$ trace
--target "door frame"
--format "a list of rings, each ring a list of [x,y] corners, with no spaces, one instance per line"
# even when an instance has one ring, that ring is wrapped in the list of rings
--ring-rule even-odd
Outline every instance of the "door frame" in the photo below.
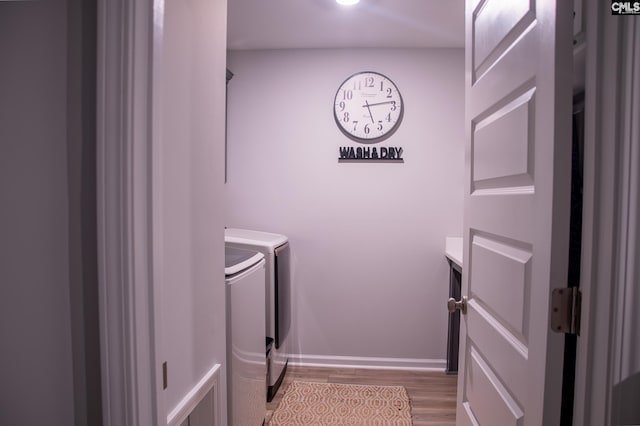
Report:
[[[621,222],[629,213],[624,207],[628,205],[629,193],[622,190],[623,185],[634,185],[622,171],[622,149],[632,143],[633,122],[630,117],[632,103],[639,104],[638,93],[625,93],[625,75],[632,65],[626,58],[634,58],[636,67],[640,66],[640,58],[632,55],[633,43],[630,32],[625,30],[625,17],[611,15],[609,5],[602,2],[585,2],[586,14],[585,134],[583,221],[581,280],[582,302],[581,331],[577,350],[574,413],[574,424],[595,425],[608,424],[611,417],[611,397],[613,344],[616,331],[616,294],[621,283],[618,271],[631,261],[623,244]],[[637,239],[637,235],[624,236]]]
[[[164,0],[98,0],[97,19],[97,218],[100,335],[103,424],[128,426],[161,424],[162,398],[157,397],[161,382],[161,369],[156,361],[159,348],[159,296],[154,290],[152,264],[153,245],[152,238],[152,141],[153,27]]]

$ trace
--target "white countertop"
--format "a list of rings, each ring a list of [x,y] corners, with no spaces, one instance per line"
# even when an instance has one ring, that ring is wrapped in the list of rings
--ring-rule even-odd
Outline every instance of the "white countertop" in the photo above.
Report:
[[[462,237],[446,237],[445,246],[445,256],[462,268],[463,264],[463,241]]]

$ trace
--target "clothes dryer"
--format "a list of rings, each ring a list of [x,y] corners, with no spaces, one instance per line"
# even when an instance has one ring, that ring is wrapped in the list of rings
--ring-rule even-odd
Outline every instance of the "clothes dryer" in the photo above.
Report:
[[[227,314],[227,387],[228,425],[248,425],[259,426],[263,424],[266,411],[265,393],[267,368],[264,352],[265,308],[264,290],[265,284],[265,263],[264,256],[261,252],[230,247],[225,247],[225,271]]]
[[[259,231],[233,228],[226,228],[225,233],[225,246],[255,250],[264,254],[266,266],[265,273],[266,314],[265,321],[265,335],[267,366],[267,401],[271,401],[275,395],[286,373],[290,351],[290,342],[289,333],[291,325],[291,286],[290,253],[288,238],[284,235]]]

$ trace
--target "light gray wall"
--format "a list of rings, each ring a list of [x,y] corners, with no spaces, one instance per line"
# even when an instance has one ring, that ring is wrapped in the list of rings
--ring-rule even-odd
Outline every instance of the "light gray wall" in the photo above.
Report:
[[[168,0],[164,6],[164,28],[155,28],[162,39],[157,52],[161,64],[156,69],[159,83],[154,94],[158,113],[155,152],[156,163],[154,196],[158,208],[153,214],[158,226],[154,229],[154,279],[162,300],[161,323],[157,325],[162,348],[159,361],[168,363],[168,387],[161,395],[168,415],[215,364],[225,364],[226,355],[223,210],[226,35],[226,0]],[[220,389],[225,389],[225,376],[223,372]]]
[[[439,360],[445,359],[447,320],[445,302],[448,296],[448,266],[443,254],[445,236],[461,236],[462,225],[464,160],[464,62],[462,49],[365,49],[315,50],[228,51],[228,68],[235,74],[228,87],[228,182],[226,186],[226,226],[256,229],[286,234],[291,240],[293,260],[295,353],[317,356],[326,361],[338,356]],[[375,145],[403,147],[405,164],[372,163],[338,164],[338,146],[357,146],[339,131],[333,119],[333,100],[338,87],[350,74],[364,70],[378,71],[391,78],[402,93],[406,111],[399,130],[388,140]]]
[[[81,7],[78,0],[54,0],[45,2],[0,2],[0,194],[0,343],[0,425],[65,425],[100,424],[100,374],[97,314],[97,287],[95,225],[95,72],[95,2],[86,0]]]

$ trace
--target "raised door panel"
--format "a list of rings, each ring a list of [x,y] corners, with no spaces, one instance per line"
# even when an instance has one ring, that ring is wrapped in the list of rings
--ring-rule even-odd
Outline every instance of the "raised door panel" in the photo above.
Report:
[[[525,186],[533,184],[533,160],[532,156],[533,146],[533,128],[531,124],[534,120],[534,90],[530,89],[520,96],[486,118],[474,124],[473,133],[473,181],[475,189],[511,186]]]
[[[472,23],[474,35],[472,40],[473,66],[474,73],[482,73],[489,68],[496,59],[511,46],[514,39],[518,37],[523,28],[534,20],[534,14],[535,0],[512,0],[506,1],[490,0],[488,1],[481,1],[475,9]]]
[[[471,264],[474,279],[468,290],[476,302],[491,308],[492,315],[501,325],[509,330],[516,339],[526,344],[529,316],[527,299],[530,291],[531,273],[531,261],[532,255],[530,246],[521,247],[486,236],[473,235],[471,251],[475,261]]]
[[[472,345],[469,351],[470,357],[467,365],[466,384],[466,391],[468,400],[466,405],[470,415],[478,424],[486,425],[519,426],[523,424],[524,413],[521,405],[510,396],[510,392],[505,388],[500,379],[482,356]]]

